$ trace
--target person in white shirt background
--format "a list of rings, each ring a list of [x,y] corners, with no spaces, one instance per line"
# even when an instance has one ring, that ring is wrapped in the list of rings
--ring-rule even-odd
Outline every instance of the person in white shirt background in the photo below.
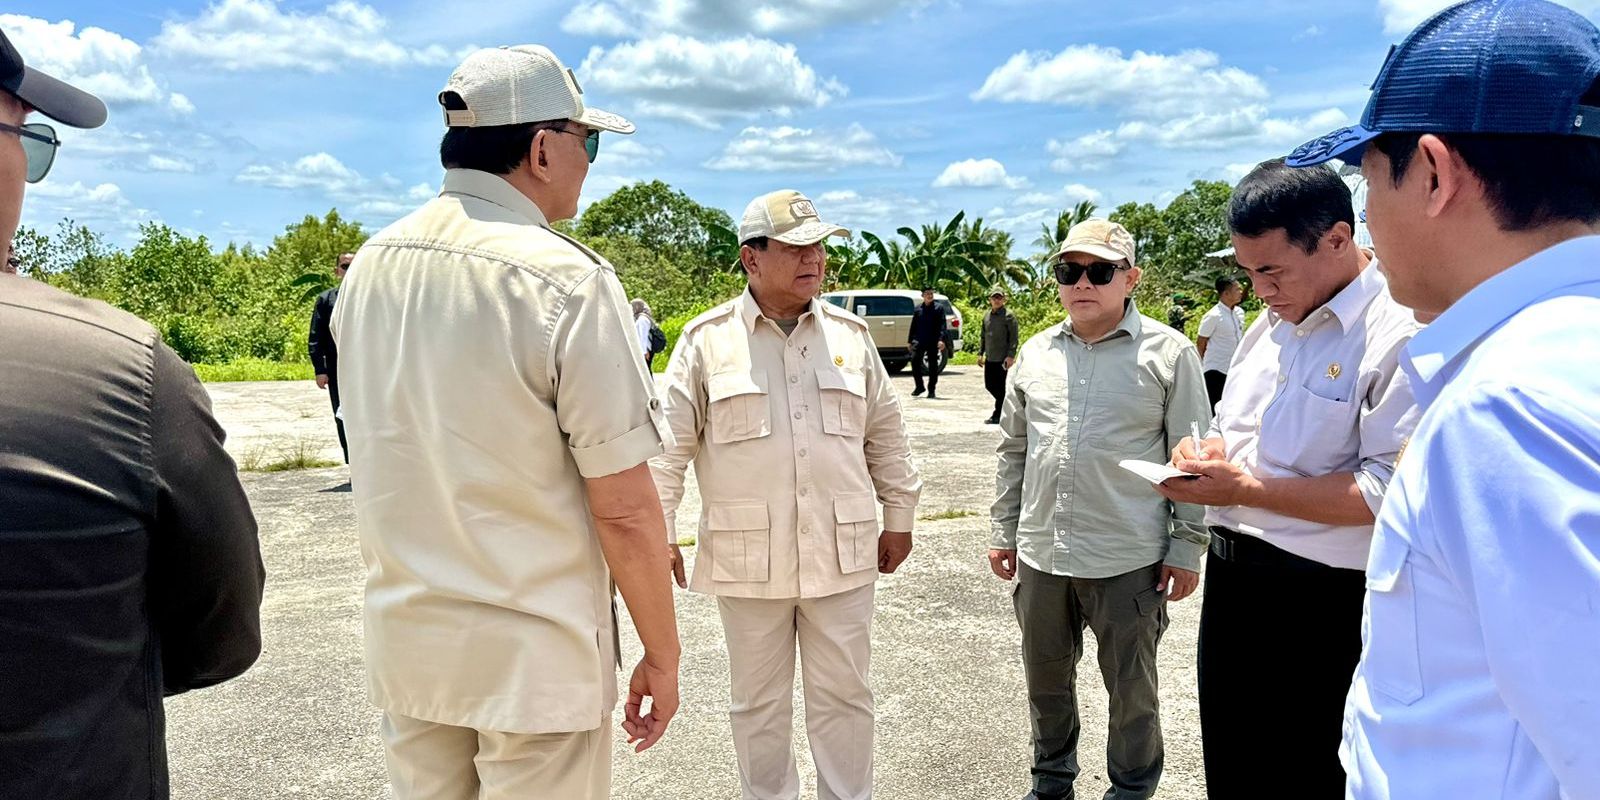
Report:
[[[1476,0],[1447,9],[1419,26],[1386,60],[1361,125],[1307,143],[1290,160],[1315,166],[1332,157],[1360,165],[1368,183],[1367,216],[1396,300],[1436,319],[1407,346],[1402,362],[1423,412],[1377,518],[1367,576],[1364,647],[1346,706],[1341,756],[1348,775],[1347,796],[1356,800],[1423,798],[1522,800],[1600,798],[1600,761],[1595,747],[1600,711],[1600,375],[1594,368],[1600,334],[1600,90],[1600,31],[1585,17],[1544,0]]]
[[[1219,302],[1203,316],[1199,324],[1196,346],[1202,360],[1202,368],[1209,401],[1213,412],[1221,396],[1226,380],[1229,365],[1243,335],[1245,320],[1244,312],[1240,305],[1244,297],[1244,291],[1240,281],[1231,277],[1223,277],[1215,281]]]

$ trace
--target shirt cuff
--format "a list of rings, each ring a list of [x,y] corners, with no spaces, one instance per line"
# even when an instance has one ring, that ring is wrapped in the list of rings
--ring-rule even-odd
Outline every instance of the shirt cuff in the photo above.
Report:
[[[883,512],[884,531],[899,532],[903,533],[912,531],[915,523],[915,507],[891,507],[885,506]]]
[[[989,549],[1006,550],[1017,550],[1017,532],[1015,528],[1007,528],[997,524],[992,526],[991,536],[989,544]]]
[[[1389,479],[1392,475],[1392,469],[1379,464],[1374,464],[1362,468],[1356,472],[1354,476],[1357,487],[1375,518],[1379,514],[1386,492]]]
[[[610,441],[582,448],[569,448],[581,475],[585,478],[597,478],[619,473],[645,462],[649,459],[664,452],[660,434],[653,418],[645,423]]]
[[[1163,562],[1167,566],[1188,570],[1197,573],[1201,572],[1201,562],[1208,545],[1185,539],[1174,539],[1170,542],[1168,552]]]

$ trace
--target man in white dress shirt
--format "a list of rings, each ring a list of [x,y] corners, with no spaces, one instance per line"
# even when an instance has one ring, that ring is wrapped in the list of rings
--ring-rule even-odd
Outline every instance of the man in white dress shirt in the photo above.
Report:
[[[1317,164],[1331,157],[1359,164],[1367,177],[1372,236],[1384,256],[1396,299],[1437,318],[1408,345],[1402,361],[1423,412],[1378,518],[1367,573],[1365,645],[1348,699],[1341,756],[1349,774],[1348,796],[1357,799],[1546,800],[1600,797],[1600,761],[1595,747],[1600,711],[1600,373],[1594,368],[1600,337],[1600,102],[1600,30],[1578,13],[1541,0],[1477,0],[1450,8],[1424,23],[1397,48],[1382,71],[1361,126],[1336,132],[1296,150],[1292,163]]]
[[[1201,443],[1182,441],[1172,454],[1176,467],[1202,476],[1168,481],[1159,488],[1170,500],[1206,504],[1212,536],[1199,634],[1199,696],[1208,793],[1215,798],[1282,796],[1307,799],[1343,797],[1344,775],[1337,756],[1343,704],[1359,654],[1363,579],[1373,522],[1405,438],[1414,426],[1415,410],[1409,388],[1397,365],[1400,350],[1418,328],[1409,310],[1393,301],[1375,261],[1353,241],[1354,216],[1349,189],[1332,169],[1295,170],[1278,160],[1263,163],[1241,181],[1230,204],[1229,223],[1237,258],[1268,310],[1246,331],[1209,433]]]
[[[1222,277],[1215,282],[1219,302],[1202,317],[1197,333],[1196,346],[1202,361],[1203,375],[1210,405],[1213,413],[1225,386],[1229,365],[1243,336],[1245,317],[1241,304],[1245,293],[1241,283],[1233,277]]]

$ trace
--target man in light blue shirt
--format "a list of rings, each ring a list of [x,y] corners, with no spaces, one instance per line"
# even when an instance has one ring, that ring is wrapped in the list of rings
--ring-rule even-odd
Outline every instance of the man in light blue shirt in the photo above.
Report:
[[[1367,219],[1395,299],[1437,319],[1411,342],[1402,361],[1424,415],[1402,455],[1377,522],[1368,568],[1364,648],[1347,704],[1341,753],[1352,798],[1567,798],[1600,797],[1600,442],[1600,152],[1600,32],[1582,16],[1543,0],[1471,0],[1428,20],[1390,55],[1361,124],[1304,145],[1288,161],[1302,167],[1335,158],[1360,165],[1368,182]]]

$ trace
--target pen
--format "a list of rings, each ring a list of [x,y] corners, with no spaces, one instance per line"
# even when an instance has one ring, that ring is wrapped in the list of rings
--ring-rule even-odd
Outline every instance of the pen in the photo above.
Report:
[[[1204,455],[1200,429],[1197,421],[1191,421],[1191,430],[1195,453],[1196,460],[1204,460]]]

